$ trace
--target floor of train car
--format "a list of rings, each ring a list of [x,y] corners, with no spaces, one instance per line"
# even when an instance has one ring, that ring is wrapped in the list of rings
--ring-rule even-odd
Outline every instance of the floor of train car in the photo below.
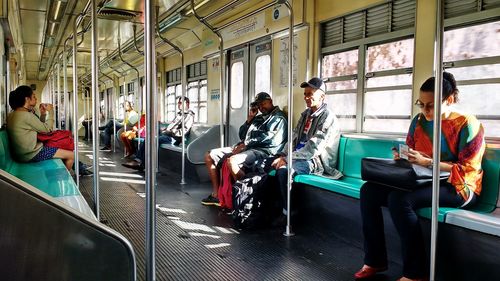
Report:
[[[283,236],[284,227],[274,227],[250,231],[238,231],[233,229],[230,217],[216,208],[201,205],[200,200],[208,194],[211,188],[208,183],[202,184],[190,181],[185,185],[180,185],[180,174],[162,170],[158,177],[157,202],[157,225],[156,258],[157,280],[353,280],[353,274],[362,264],[363,251],[359,240],[345,235],[345,227],[342,233],[322,233],[320,226],[313,227],[304,223],[294,226],[295,236],[288,238]],[[100,152],[101,164],[100,198],[101,220],[130,240],[136,252],[138,280],[145,280],[145,253],[144,248],[145,226],[145,209],[144,174],[121,166],[126,160],[122,159],[123,152]],[[394,280],[400,277],[401,265],[391,261],[390,270],[371,280]],[[82,177],[80,190],[91,206],[92,177]],[[91,164],[91,147],[81,143],[80,152],[81,161]],[[350,230],[358,232],[352,237],[360,237],[358,228]]]

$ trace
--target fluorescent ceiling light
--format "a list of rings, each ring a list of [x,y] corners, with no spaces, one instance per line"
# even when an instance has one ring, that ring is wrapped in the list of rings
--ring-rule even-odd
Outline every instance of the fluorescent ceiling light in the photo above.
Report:
[[[54,22],[52,22],[51,25],[50,31],[49,35],[52,36],[54,35],[54,31],[56,23]]]
[[[61,2],[59,1],[57,1],[56,9],[54,15],[54,20],[57,20],[58,18],[58,17],[60,10],[61,6]]]

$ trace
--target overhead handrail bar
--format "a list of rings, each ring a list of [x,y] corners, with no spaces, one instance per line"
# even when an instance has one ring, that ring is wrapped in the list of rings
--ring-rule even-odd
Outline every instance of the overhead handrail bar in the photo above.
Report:
[[[136,34],[136,25],[134,25],[136,24],[132,25],[133,29],[133,44],[136,50],[140,55],[144,56],[144,52],[139,49],[137,45]]]
[[[231,7],[238,2],[242,1],[240,0],[232,0],[232,1],[225,4],[221,7],[211,12],[203,17],[201,18],[205,21],[207,21],[213,18],[218,16],[222,13],[227,9]]]
[[[158,16],[155,21],[156,23],[156,33],[162,41],[166,43],[178,52],[181,58],[181,82],[182,86],[181,89],[182,109],[182,113],[181,117],[182,127],[182,157],[181,163],[182,167],[181,174],[181,180],[180,184],[186,184],[185,179],[185,132],[184,134],[185,126],[185,99],[187,83],[185,68],[185,63],[184,54],[182,50],[161,34],[159,27]]]
[[[219,83],[220,91],[220,148],[224,147],[225,134],[224,131],[224,77],[225,69],[224,56],[223,39],[219,31],[217,31],[205,20],[198,14],[195,8],[194,0],[190,0],[193,14],[198,20],[208,28],[217,35],[219,42],[219,54],[220,76],[220,85]]]

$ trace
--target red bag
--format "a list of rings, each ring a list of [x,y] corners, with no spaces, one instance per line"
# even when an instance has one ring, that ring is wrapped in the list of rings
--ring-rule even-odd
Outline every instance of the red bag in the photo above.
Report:
[[[57,148],[72,151],[74,150],[74,140],[72,136],[72,132],[68,130],[59,130],[46,133],[38,133],[37,136],[38,141],[41,141],[45,146]]]
[[[231,210],[233,209],[232,190],[232,179],[230,171],[230,169],[227,158],[222,161],[224,161],[222,165],[221,172],[221,181],[219,187],[218,193],[218,197],[221,209],[222,208],[226,208]]]

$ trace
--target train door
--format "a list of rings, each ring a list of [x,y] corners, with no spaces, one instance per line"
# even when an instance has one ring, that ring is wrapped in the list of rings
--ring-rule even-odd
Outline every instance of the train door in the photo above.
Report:
[[[250,43],[244,47],[233,50],[230,53],[229,76],[229,124],[230,128],[229,133],[229,144],[231,145],[239,141],[238,132],[239,126],[245,122],[247,117],[249,105],[257,93],[264,92],[271,94],[271,41],[260,41],[256,43]]]

